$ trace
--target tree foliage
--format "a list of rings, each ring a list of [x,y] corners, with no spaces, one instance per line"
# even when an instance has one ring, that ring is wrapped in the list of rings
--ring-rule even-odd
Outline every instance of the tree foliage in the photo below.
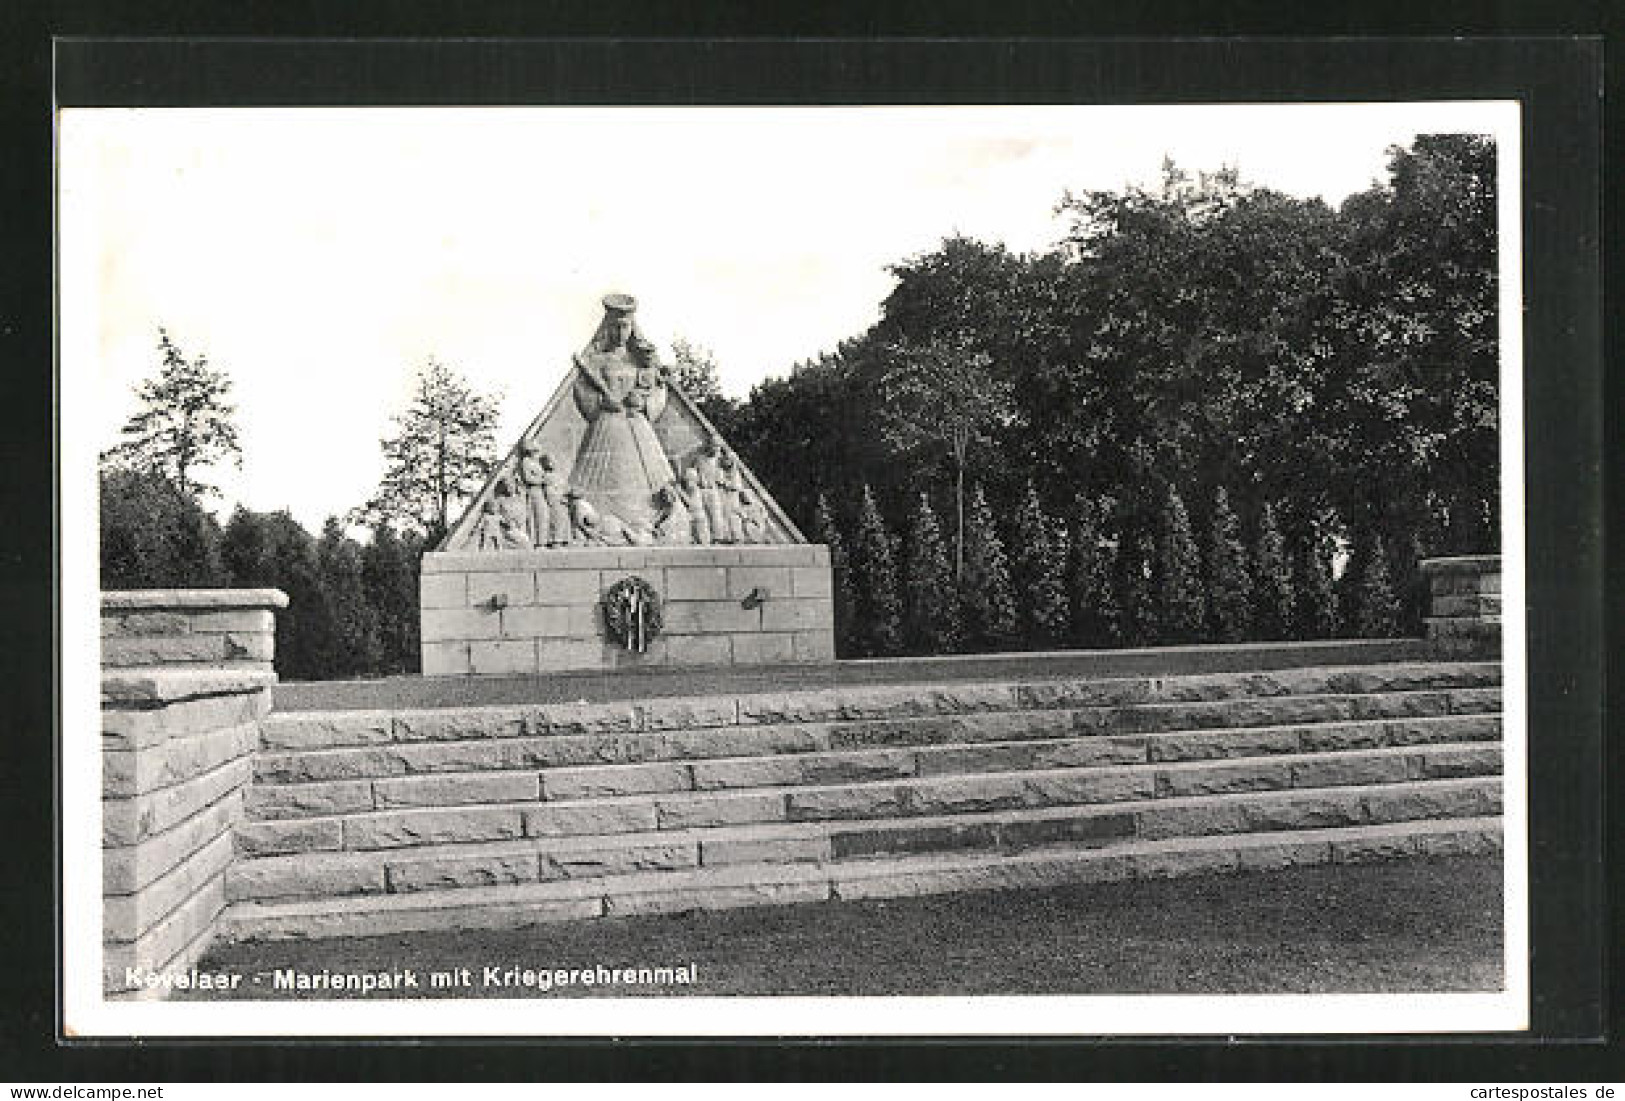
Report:
[[[1236,642],[1246,638],[1252,624],[1252,586],[1248,571],[1246,552],[1241,540],[1239,521],[1231,507],[1224,487],[1220,485],[1216,491],[1208,528],[1206,571],[1209,635],[1216,642]]]
[[[1017,632],[1017,614],[1008,561],[995,519],[981,484],[973,486],[968,502],[964,566],[959,587],[963,623],[972,646],[982,649],[1002,649],[1012,644]]]
[[[738,404],[723,393],[718,365],[711,350],[679,337],[672,342],[671,379],[696,405],[704,416],[726,437],[731,437]]]
[[[1012,578],[1015,585],[1019,632],[1025,644],[1032,648],[1046,648],[1062,644],[1067,636],[1070,606],[1065,587],[1066,551],[1060,536],[1062,530],[1045,511],[1035,488],[1030,483],[1015,514],[1012,535]]]
[[[954,652],[963,642],[962,622],[953,570],[944,547],[938,522],[928,495],[922,492],[911,516],[905,542],[905,560],[903,574],[903,631],[906,644],[914,651],[927,654]]]
[[[882,434],[889,447],[906,458],[934,451],[945,454],[953,464],[955,509],[954,576],[962,574],[964,538],[964,491],[971,446],[985,442],[992,427],[1007,424],[1012,417],[1011,384],[991,373],[991,358],[962,330],[933,337],[927,344],[903,342],[882,345],[878,352],[886,364],[878,378],[878,412]]]
[[[381,440],[385,471],[375,495],[352,514],[351,521],[372,528],[383,522],[424,535],[431,545],[447,532],[455,509],[477,492],[497,463],[495,432],[498,415],[496,400],[473,389],[466,380],[451,368],[432,358],[417,374],[412,399],[404,412],[393,417],[394,432]]]
[[[100,473],[100,587],[107,590],[153,588],[213,588],[231,583],[222,558],[222,533],[216,521],[193,499],[160,474],[113,468]]]
[[[104,464],[167,479],[183,498],[218,495],[218,489],[202,480],[204,470],[229,459],[241,466],[241,450],[235,420],[236,409],[229,400],[232,384],[226,373],[209,365],[206,355],[188,360],[163,327],[159,329],[159,350],[163,360],[156,376],[140,384],[135,392],[141,408],[127,420],[121,431],[122,441],[103,456]]]
[[[852,556],[856,601],[854,642],[858,653],[863,656],[886,656],[900,652],[902,645],[900,616],[901,612],[894,543],[875,498],[866,484],[863,489]]]
[[[1157,541],[1154,574],[1157,632],[1158,641],[1166,644],[1189,643],[1199,640],[1203,632],[1205,611],[1199,554],[1185,506],[1178,492],[1170,485],[1165,491]]]
[[[1070,603],[1071,642],[1083,648],[1101,648],[1113,645],[1120,637],[1118,602],[1112,581],[1113,547],[1102,533],[1109,510],[1101,503],[1080,496],[1075,503],[1068,546],[1066,586]]]
[[[851,566],[837,520],[825,493],[819,493],[811,531],[813,541],[827,545],[831,568],[833,625],[838,656],[845,656],[854,652],[853,628],[855,599]]]
[[[1281,640],[1290,637],[1295,623],[1296,595],[1285,546],[1272,505],[1266,504],[1261,511],[1253,559],[1254,576],[1252,614],[1252,638],[1264,640]]]

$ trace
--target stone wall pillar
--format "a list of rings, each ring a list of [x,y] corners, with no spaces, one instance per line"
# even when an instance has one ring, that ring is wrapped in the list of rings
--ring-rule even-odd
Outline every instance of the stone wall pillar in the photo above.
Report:
[[[139,981],[146,972],[186,970],[207,948],[225,901],[224,874],[234,855],[233,828],[239,820],[263,721],[271,706],[274,610],[288,604],[282,591],[268,589],[104,592],[101,606],[102,694],[104,990],[109,997],[136,997],[164,992]]]
[[[1426,625],[1428,639],[1442,653],[1453,656],[1499,656],[1501,644],[1501,559],[1498,554],[1425,559],[1419,565],[1430,586],[1430,605]]]

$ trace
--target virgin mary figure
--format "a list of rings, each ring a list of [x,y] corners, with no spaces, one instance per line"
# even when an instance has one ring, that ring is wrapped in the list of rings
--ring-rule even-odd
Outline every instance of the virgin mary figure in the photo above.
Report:
[[[612,513],[633,528],[651,529],[659,511],[656,493],[675,480],[673,469],[651,424],[663,414],[668,396],[666,369],[659,364],[654,346],[639,333],[633,316],[637,303],[630,295],[612,294],[604,298],[605,315],[589,344],[574,357],[576,376],[572,393],[577,408],[587,423],[570,478],[570,488],[601,511]]]

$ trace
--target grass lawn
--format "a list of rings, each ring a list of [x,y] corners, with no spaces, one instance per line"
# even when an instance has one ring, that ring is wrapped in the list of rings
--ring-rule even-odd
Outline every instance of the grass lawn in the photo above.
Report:
[[[524,930],[451,932],[224,946],[213,951],[198,968],[245,974],[238,998],[312,997],[273,990],[272,970],[356,972],[414,969],[424,983],[429,971],[470,967],[475,985],[433,996],[878,995],[1161,993],[1302,993],[1496,990],[1502,986],[1501,870],[1499,857],[1416,860],[1364,866],[1324,866],[1176,880],[1128,882],[1037,891],[965,894],[888,901],[817,904],[542,926]],[[686,987],[570,986],[547,992],[479,986],[483,967],[564,968],[677,966],[696,963],[697,982]],[[392,993],[323,994],[318,997],[391,997]]]

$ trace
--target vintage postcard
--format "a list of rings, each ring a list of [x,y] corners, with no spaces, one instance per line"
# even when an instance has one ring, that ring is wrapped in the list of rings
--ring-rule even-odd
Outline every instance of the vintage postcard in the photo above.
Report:
[[[1520,106],[1490,101],[1175,105],[65,108],[58,115],[62,560],[65,1023],[74,1036],[661,1036],[1510,1032],[1529,1027]]]

